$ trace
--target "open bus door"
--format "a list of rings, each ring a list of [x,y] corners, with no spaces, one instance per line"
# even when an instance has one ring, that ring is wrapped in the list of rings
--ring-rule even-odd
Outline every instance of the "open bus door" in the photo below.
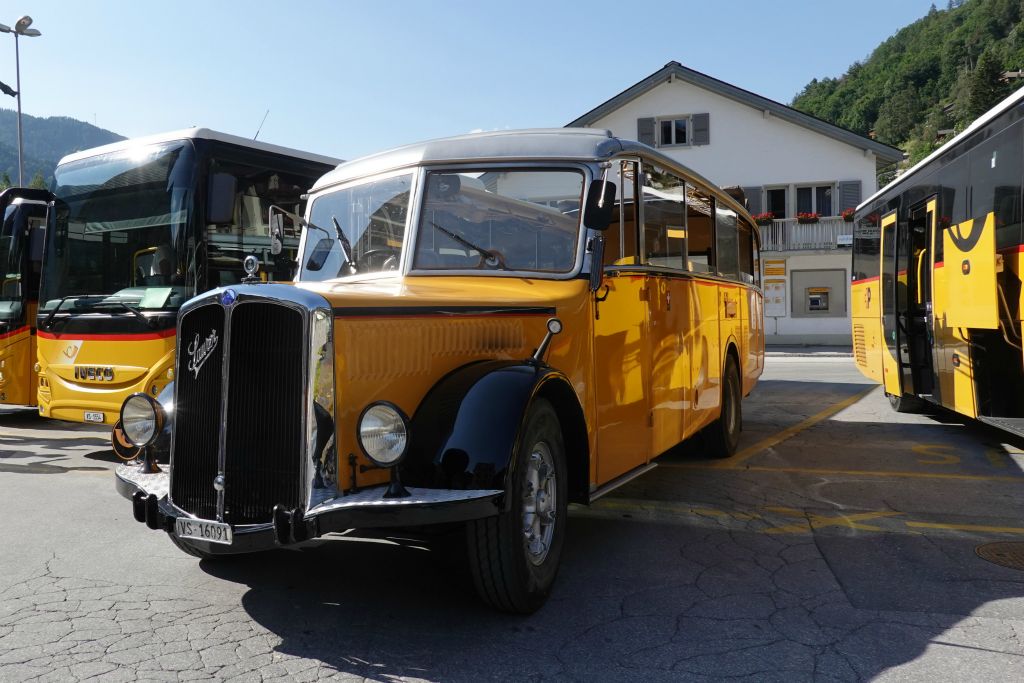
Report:
[[[934,230],[935,200],[930,201],[911,210],[909,222],[899,223],[895,210],[882,218],[881,227],[881,273],[880,294],[882,301],[882,325],[886,348],[883,358],[883,375],[885,390],[896,410],[911,410],[916,396],[931,397],[934,385],[934,374],[931,349],[933,345],[932,278],[932,235]]]
[[[46,190],[25,188],[10,188],[0,193],[0,325],[0,403],[20,405],[35,405],[36,378],[33,371],[35,360],[35,319],[39,288],[43,242],[48,206],[53,196]]]

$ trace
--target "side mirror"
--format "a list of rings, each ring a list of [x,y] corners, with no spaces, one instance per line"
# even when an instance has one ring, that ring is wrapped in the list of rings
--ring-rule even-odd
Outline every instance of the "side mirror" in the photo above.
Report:
[[[233,220],[237,181],[234,175],[226,173],[215,173],[210,176],[206,218],[208,224],[230,224]]]
[[[602,179],[596,179],[591,182],[588,190],[586,204],[583,217],[583,223],[586,228],[602,231],[607,230],[612,218],[616,195],[616,184]]]
[[[311,271],[319,271],[323,268],[332,249],[335,240],[328,238],[321,238],[314,247],[305,265],[305,269]]]
[[[272,206],[270,213],[270,250],[272,255],[278,255],[283,251],[282,238],[284,227],[284,215],[281,213],[275,213]]]

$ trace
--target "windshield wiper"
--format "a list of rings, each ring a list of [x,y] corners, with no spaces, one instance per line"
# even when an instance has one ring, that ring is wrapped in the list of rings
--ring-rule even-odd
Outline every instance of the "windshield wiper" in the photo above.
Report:
[[[88,295],[80,294],[78,295],[69,295],[62,297],[52,311],[48,315],[39,327],[45,330],[51,329],[54,321],[54,317],[66,301],[70,299],[74,300],[77,304],[78,300],[89,298],[97,298],[97,295]]]
[[[144,323],[151,328],[155,326],[155,321],[147,317],[138,309],[120,300],[113,299],[98,302],[91,307],[94,309],[109,305],[115,305],[120,306],[138,318]]]
[[[497,266],[504,270],[508,269],[502,257],[497,251],[488,250],[474,244],[460,235],[441,226],[433,221],[428,221],[430,225],[455,241],[465,248],[475,251],[481,254],[482,262],[491,267]]]
[[[342,248],[345,261],[342,267],[348,266],[353,274],[358,271],[352,258],[353,254],[352,247],[349,241],[345,236],[341,227],[336,217],[332,215],[331,219],[336,231],[338,241]]]

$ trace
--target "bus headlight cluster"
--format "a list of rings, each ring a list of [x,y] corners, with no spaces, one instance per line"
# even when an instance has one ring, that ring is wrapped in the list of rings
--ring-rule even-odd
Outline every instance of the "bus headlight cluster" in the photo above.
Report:
[[[165,417],[163,409],[156,400],[144,393],[136,393],[129,396],[122,405],[120,417],[121,427],[125,438],[133,445],[137,447],[144,447],[152,443],[160,433],[163,427]]]
[[[393,467],[402,459],[407,450],[409,442],[408,420],[398,407],[386,402],[377,402],[366,407],[360,416],[358,423],[358,438],[361,449],[371,461],[381,467]]]

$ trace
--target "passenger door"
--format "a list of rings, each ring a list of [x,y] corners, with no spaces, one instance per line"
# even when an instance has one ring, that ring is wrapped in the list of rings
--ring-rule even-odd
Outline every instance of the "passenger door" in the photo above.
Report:
[[[649,370],[650,358],[648,323],[648,282],[639,261],[637,191],[638,161],[622,161],[611,173],[620,190],[612,222],[607,231],[604,261],[604,281],[594,297],[594,364],[593,375],[597,401],[597,482],[600,486],[648,461],[651,449]]]

